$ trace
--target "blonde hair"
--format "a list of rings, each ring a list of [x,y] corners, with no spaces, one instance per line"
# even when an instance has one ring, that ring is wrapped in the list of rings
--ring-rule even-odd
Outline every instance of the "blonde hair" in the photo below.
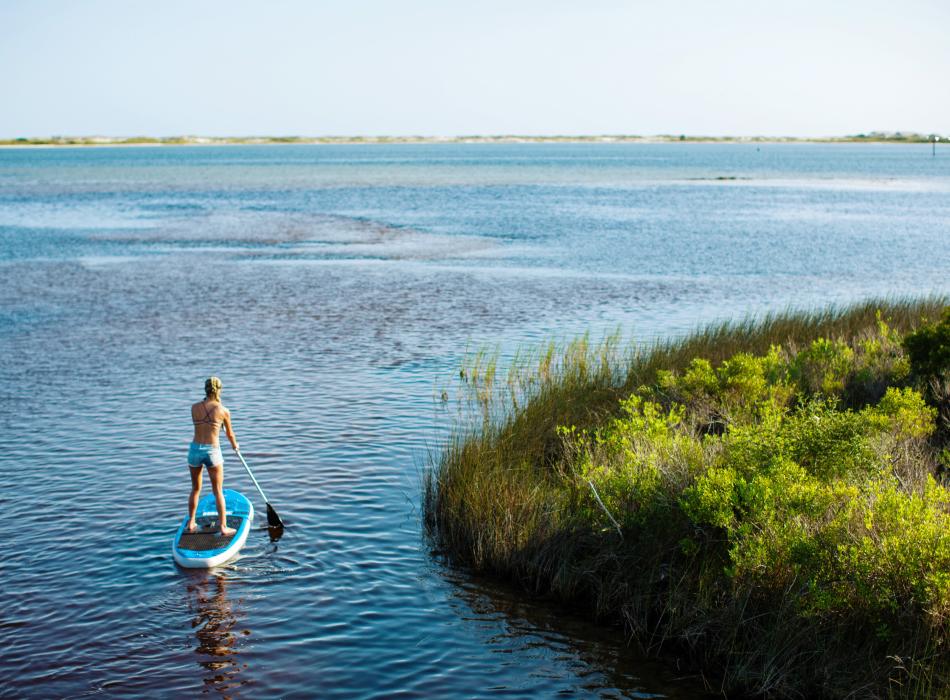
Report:
[[[222,387],[222,382],[217,376],[210,376],[205,382],[205,389],[206,399],[220,400],[220,394]]]

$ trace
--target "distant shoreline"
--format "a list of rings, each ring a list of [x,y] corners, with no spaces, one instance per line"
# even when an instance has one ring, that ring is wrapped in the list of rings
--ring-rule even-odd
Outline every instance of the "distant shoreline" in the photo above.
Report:
[[[481,135],[443,137],[421,136],[403,136],[241,137],[209,137],[193,136],[147,137],[64,136],[0,139],[0,148],[47,147],[186,146],[249,145],[294,145],[317,144],[331,145],[392,144],[563,143],[748,143],[752,144],[771,143],[896,143],[927,144],[933,141],[934,135],[905,132],[869,132],[871,133],[834,137],[723,136],[659,135],[646,136],[634,135],[579,135],[569,136]],[[938,142],[950,140],[947,136],[937,135]]]

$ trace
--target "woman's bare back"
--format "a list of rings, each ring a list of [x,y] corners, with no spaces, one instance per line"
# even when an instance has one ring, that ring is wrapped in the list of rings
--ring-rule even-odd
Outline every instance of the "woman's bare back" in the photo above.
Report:
[[[229,419],[229,411],[218,401],[205,399],[192,405],[191,412],[194,425],[194,434],[193,441],[202,444],[218,445],[219,433],[222,426]]]

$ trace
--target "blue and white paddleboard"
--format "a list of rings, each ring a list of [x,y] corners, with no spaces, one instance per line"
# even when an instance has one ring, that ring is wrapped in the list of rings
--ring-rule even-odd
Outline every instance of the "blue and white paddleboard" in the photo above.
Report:
[[[222,536],[219,532],[216,500],[213,493],[205,496],[198,503],[196,514],[197,531],[190,533],[185,531],[188,520],[186,515],[174,538],[172,550],[174,559],[180,566],[188,568],[210,568],[224,563],[234,557],[244,545],[254,518],[254,509],[252,504],[242,493],[225,488],[224,493],[226,505],[227,525],[237,531],[233,536]]]

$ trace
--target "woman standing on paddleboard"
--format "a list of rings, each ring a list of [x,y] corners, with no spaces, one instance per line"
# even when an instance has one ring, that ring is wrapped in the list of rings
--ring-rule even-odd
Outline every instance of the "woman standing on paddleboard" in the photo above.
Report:
[[[219,443],[219,433],[223,424],[234,452],[239,452],[239,446],[232,428],[230,412],[221,402],[220,397],[222,386],[220,378],[212,376],[205,381],[205,399],[192,405],[191,411],[194,428],[194,437],[189,449],[188,458],[192,486],[189,501],[189,519],[186,528],[189,533],[196,530],[196,512],[202,485],[202,466],[207,468],[217,505],[219,530],[222,535],[234,535],[235,529],[227,527],[225,499],[223,492],[223,458]]]

